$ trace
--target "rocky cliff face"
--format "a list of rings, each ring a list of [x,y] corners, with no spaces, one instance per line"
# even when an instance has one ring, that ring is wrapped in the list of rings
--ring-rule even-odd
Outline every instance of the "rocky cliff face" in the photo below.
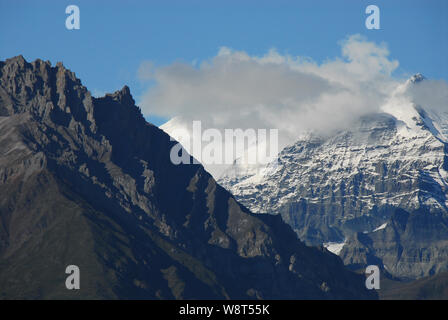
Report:
[[[414,278],[432,274],[448,268],[447,234],[448,218],[448,111],[436,113],[413,103],[402,93],[418,85],[423,79],[419,74],[399,87],[381,112],[363,117],[350,128],[326,137],[314,134],[307,134],[281,152],[278,159],[278,165],[268,165],[262,173],[241,177],[230,171],[219,180],[240,201],[254,212],[280,214],[296,231],[302,240],[315,245],[323,244],[336,253],[340,253],[346,264],[356,267],[368,264],[378,264],[397,277]]]
[[[298,240],[296,235],[279,217],[254,215],[242,206],[199,165],[172,165],[169,156],[173,143],[164,132],[144,120],[127,87],[98,99],[93,97],[75,76],[61,64],[54,66],[40,60],[29,63],[19,56],[0,63],[0,289],[0,298],[148,298],[152,299],[235,298],[324,298],[375,298],[376,294],[365,289],[363,277],[346,270],[340,259],[324,250],[307,247]],[[71,264],[79,266],[81,273],[81,290],[68,291],[65,287],[65,267]]]

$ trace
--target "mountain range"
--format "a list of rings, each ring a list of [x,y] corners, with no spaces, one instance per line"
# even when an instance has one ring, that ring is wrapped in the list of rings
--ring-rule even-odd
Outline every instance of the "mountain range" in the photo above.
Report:
[[[36,60],[30,63],[20,56],[0,62],[0,299],[376,299],[378,294],[365,288],[363,276],[348,270],[341,259],[324,248],[309,247],[299,240],[296,233],[279,216],[254,214],[237,200],[198,164],[174,165],[170,160],[170,150],[175,144],[166,133],[146,121],[126,86],[114,93],[94,98],[73,72],[58,63],[53,67],[49,61]],[[67,290],[65,269],[70,264],[80,268],[80,290]],[[330,238],[339,240],[339,233]]]
[[[427,81],[421,74],[417,74],[396,87],[379,111],[362,116],[350,127],[326,135],[307,131],[293,143],[281,151],[277,159],[260,170],[248,170],[237,163],[219,178],[218,182],[234,194],[237,200],[256,213],[278,214],[296,231],[300,239],[311,245],[322,245],[342,258],[345,264],[354,270],[373,264],[380,266],[384,273],[403,280],[410,280],[433,275],[448,269],[448,108],[435,109],[416,103],[410,94]]]

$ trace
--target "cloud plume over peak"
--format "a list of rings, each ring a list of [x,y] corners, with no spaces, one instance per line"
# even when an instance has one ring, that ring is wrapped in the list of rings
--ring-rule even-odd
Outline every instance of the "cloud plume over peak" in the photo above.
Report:
[[[327,133],[333,130],[345,127],[352,121],[365,114],[378,111],[381,104],[396,84],[391,74],[398,67],[398,62],[389,58],[389,52],[385,44],[375,44],[358,35],[353,35],[341,41],[341,56],[319,64],[308,58],[279,53],[275,48],[260,56],[253,56],[246,52],[222,47],[215,57],[200,63],[196,66],[185,63],[176,63],[155,69],[151,63],[142,64],[139,70],[140,77],[154,80],[155,86],[151,87],[143,97],[141,104],[144,113],[171,118],[176,117],[186,122],[201,120],[204,127],[225,128],[279,128],[280,146],[293,142],[302,131],[320,131]]]

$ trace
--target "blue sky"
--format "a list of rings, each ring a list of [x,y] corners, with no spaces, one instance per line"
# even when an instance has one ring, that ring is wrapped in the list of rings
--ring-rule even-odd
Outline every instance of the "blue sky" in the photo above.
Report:
[[[441,0],[411,1],[355,1],[351,0],[309,1],[134,1],[57,0],[53,1],[10,1],[0,0],[0,60],[21,54],[28,60],[39,58],[55,63],[61,61],[81,78],[84,84],[94,93],[114,91],[127,84],[138,101],[151,84],[137,79],[138,66],[144,61],[152,61],[156,67],[170,64],[176,61],[188,62],[206,60],[216,55],[220,47],[224,46],[256,55],[261,55],[275,47],[280,53],[296,56],[309,56],[318,63],[341,55],[339,41],[352,34],[360,34],[377,43],[385,42],[389,49],[391,59],[397,59],[401,65],[394,71],[398,77],[420,72],[430,78],[448,80],[448,1]],[[70,4],[78,4],[81,14],[81,30],[67,30],[65,26],[65,7]],[[381,30],[366,30],[364,23],[367,16],[364,12],[369,3],[377,5],[381,11]],[[162,120],[150,117],[156,124]]]

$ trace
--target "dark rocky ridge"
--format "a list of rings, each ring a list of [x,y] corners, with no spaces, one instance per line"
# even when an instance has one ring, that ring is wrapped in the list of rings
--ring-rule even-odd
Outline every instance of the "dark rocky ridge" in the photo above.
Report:
[[[39,60],[29,63],[19,56],[0,63],[0,299],[93,298],[185,299],[206,298],[364,299],[376,297],[376,293],[365,290],[363,277],[346,270],[340,259],[324,250],[307,247],[298,240],[295,234],[279,217],[254,215],[242,206],[199,165],[173,165],[169,158],[169,152],[174,143],[163,131],[145,121],[127,87],[101,98],[93,98],[75,75],[59,63],[53,68],[50,63]],[[81,271],[81,290],[70,291],[65,288],[65,267],[70,264],[77,264]]]

